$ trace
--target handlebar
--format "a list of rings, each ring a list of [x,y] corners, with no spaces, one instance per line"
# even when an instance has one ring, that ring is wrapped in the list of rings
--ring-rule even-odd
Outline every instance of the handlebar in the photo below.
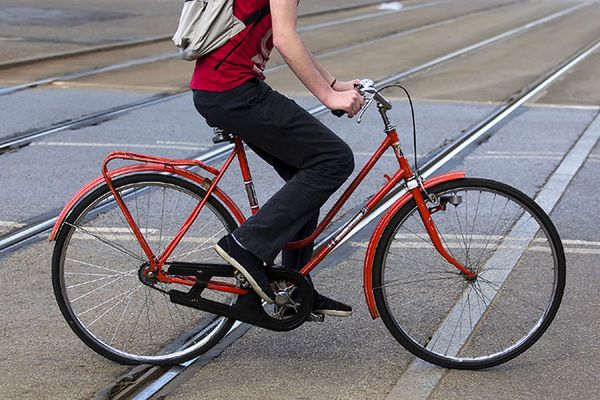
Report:
[[[360,123],[361,118],[365,111],[369,107],[373,100],[377,102],[383,109],[387,111],[392,109],[392,105],[390,101],[385,98],[377,89],[374,82],[369,79],[362,79],[358,85],[355,85],[356,90],[365,98],[366,102],[359,114],[358,122]],[[331,113],[338,117],[341,117],[346,114],[344,110],[332,110]]]

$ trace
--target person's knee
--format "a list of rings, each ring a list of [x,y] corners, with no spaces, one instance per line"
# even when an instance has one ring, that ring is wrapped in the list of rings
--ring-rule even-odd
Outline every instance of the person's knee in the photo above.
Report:
[[[342,183],[346,181],[349,176],[353,173],[355,167],[354,156],[352,149],[343,141],[337,153],[336,162],[336,171],[338,175],[342,181]]]

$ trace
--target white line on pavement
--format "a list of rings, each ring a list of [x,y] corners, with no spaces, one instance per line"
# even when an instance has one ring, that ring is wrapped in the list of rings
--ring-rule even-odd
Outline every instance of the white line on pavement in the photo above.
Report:
[[[564,250],[566,254],[600,254],[600,242],[593,242],[573,240],[563,240]],[[391,248],[416,249],[424,249],[431,248],[432,244],[426,243],[421,240],[416,241],[403,241],[400,243],[392,243]],[[516,245],[503,245],[502,248],[505,249],[516,250],[522,248],[518,245],[519,239],[523,242],[530,240],[527,238],[516,238],[504,238],[507,242],[516,241]],[[458,241],[454,242],[450,240],[444,243],[446,248],[459,250],[463,248],[462,243]],[[528,251],[545,253],[550,252],[549,246],[534,246],[528,246]],[[487,248],[487,243],[482,240],[479,241],[473,237],[473,242],[469,247],[474,249],[477,248],[482,249]],[[352,242],[351,247],[368,248],[368,242]],[[576,244],[580,244],[580,246],[570,246],[569,243]],[[596,246],[599,248],[587,247],[580,247],[583,246]],[[533,242],[534,244],[541,239],[534,239]]]
[[[0,221],[0,227],[17,228],[25,226],[25,224],[17,222],[9,221]]]
[[[156,143],[158,145],[171,145],[192,146],[199,146],[210,147],[208,146],[198,142],[194,142],[176,141],[167,141],[157,140]]]
[[[552,211],[564,193],[572,179],[581,167],[600,138],[600,115],[596,118],[574,145],[537,195],[535,200],[548,214]],[[387,396],[386,400],[404,399],[427,399],[436,387],[447,370],[430,364],[420,359],[415,359],[401,376],[399,380]],[[442,331],[446,321],[450,321],[454,318],[452,310],[438,331]],[[507,269],[505,275],[495,280],[503,282],[511,269]],[[513,255],[518,259],[520,251],[516,250]],[[468,334],[461,340],[461,344],[468,339]],[[535,232],[527,236],[532,239]],[[490,298],[495,297],[495,293],[491,293]],[[457,304],[461,304],[462,298]]]

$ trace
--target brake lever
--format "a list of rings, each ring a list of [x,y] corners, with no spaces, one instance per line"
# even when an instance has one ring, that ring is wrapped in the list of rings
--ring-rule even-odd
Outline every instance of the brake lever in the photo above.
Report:
[[[362,121],[362,117],[363,115],[371,104],[373,102],[374,98],[372,96],[365,104],[359,113],[357,117],[357,122],[359,125]]]
[[[355,87],[363,97],[367,100],[365,104],[358,114],[357,121],[358,125],[362,122],[362,118],[364,114],[374,100],[375,96],[374,97],[375,91],[374,82],[369,79],[362,79],[359,84],[355,85]]]

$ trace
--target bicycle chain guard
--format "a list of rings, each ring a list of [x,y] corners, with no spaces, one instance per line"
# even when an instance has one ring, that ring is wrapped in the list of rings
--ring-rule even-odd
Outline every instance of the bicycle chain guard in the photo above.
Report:
[[[235,269],[227,264],[169,263],[168,275],[179,275],[194,276],[198,279],[188,293],[176,290],[168,291],[171,302],[240,321],[274,331],[290,331],[300,326],[309,319],[313,309],[314,295],[314,289],[310,281],[296,271],[277,266],[267,267],[267,275],[270,281],[278,283],[279,289],[285,286],[291,289],[289,294],[293,294],[293,312],[283,313],[277,310],[277,306],[266,306],[270,308],[275,308],[274,312],[267,312],[263,306],[263,301],[251,288],[246,295],[239,295],[236,301],[232,306],[202,297],[202,293],[206,290],[208,282],[213,277],[234,277]]]

